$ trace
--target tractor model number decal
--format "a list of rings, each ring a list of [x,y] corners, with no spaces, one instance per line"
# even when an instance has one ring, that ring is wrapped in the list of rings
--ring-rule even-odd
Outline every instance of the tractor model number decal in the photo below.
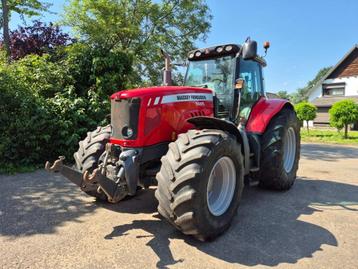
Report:
[[[195,101],[193,102],[200,101],[211,101],[213,100],[213,96],[212,94],[198,93],[188,93],[186,94],[180,94],[170,95],[164,96],[162,100],[162,104],[168,103],[183,102],[190,102]]]

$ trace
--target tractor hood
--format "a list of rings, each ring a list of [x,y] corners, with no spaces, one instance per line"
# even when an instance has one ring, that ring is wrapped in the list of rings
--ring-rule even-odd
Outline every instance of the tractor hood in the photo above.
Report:
[[[120,99],[148,97],[153,97],[171,95],[177,94],[194,93],[212,94],[214,92],[210,89],[197,87],[181,86],[157,86],[159,87],[137,88],[138,89],[125,90],[114,93],[111,97],[111,99]],[[196,100],[199,101],[201,100]]]
[[[198,116],[213,116],[213,94],[212,90],[204,88],[184,86],[161,86],[157,87],[140,88],[131,90],[120,91],[111,95],[111,120],[112,130],[111,143],[117,144],[123,147],[142,147],[149,146],[161,143],[167,143],[175,140],[178,133],[184,132],[193,127],[186,119]]]

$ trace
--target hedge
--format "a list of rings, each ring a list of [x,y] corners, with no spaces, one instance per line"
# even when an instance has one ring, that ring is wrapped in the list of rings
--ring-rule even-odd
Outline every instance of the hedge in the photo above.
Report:
[[[62,154],[71,162],[73,153],[77,148],[79,140],[85,137],[87,131],[94,129],[98,125],[105,124],[105,116],[110,112],[108,94],[118,89],[116,85],[125,87],[128,77],[131,73],[131,59],[120,52],[108,52],[107,55],[102,55],[101,64],[95,54],[91,53],[92,49],[75,43],[72,47],[64,49],[55,58],[48,55],[39,56],[35,55],[30,55],[9,65],[2,59],[0,63],[0,171],[15,169],[31,166],[42,166],[46,160],[53,160]],[[106,59],[110,67],[106,72]],[[82,70],[85,61],[87,68]],[[86,84],[80,83],[85,80]]]

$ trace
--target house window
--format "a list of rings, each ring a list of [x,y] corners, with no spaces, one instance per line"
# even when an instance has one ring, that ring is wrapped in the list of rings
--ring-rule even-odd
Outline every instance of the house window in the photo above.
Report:
[[[345,94],[345,83],[338,83],[334,84],[324,84],[322,85],[323,91],[323,96],[344,96]]]
[[[325,95],[340,96],[344,96],[344,88],[334,88],[332,89],[325,89],[324,94]]]

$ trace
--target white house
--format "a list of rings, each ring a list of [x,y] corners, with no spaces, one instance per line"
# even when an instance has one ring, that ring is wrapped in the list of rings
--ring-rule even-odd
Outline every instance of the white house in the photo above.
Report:
[[[318,107],[317,116],[313,123],[314,126],[329,126],[329,115],[328,111],[335,102],[345,99],[354,99],[358,104],[358,43],[332,68],[328,72],[319,82],[316,86],[311,89],[309,93],[308,100]],[[358,123],[354,125],[358,129]]]

